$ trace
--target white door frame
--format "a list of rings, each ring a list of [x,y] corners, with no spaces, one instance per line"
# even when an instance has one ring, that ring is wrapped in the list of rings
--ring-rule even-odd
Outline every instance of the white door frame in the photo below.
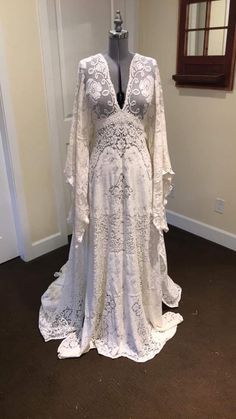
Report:
[[[17,138],[10,95],[10,92],[4,48],[2,28],[0,28],[0,85],[1,93],[0,102],[2,121],[3,135],[2,142],[3,140],[4,153],[6,160],[8,179],[10,186],[11,199],[14,216],[15,226],[17,238],[18,252],[19,256],[24,260],[29,260],[31,257],[30,234],[25,197],[22,179],[23,180],[19,156],[19,152],[17,144]]]

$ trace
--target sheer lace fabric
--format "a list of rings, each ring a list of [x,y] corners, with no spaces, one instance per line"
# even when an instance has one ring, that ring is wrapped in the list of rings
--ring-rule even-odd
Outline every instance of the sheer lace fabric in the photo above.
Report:
[[[168,276],[166,252],[163,233],[168,231],[165,208],[174,172],[171,167],[167,144],[163,97],[158,67],[155,59],[135,53],[131,62],[124,106],[119,107],[105,57],[99,53],[84,59],[79,62],[71,128],[66,162],[64,170],[66,181],[71,185],[72,203],[68,219],[74,226],[68,261],[55,274],[56,278],[42,296],[39,317],[39,328],[45,340],[63,339],[58,348],[58,358],[77,357],[95,347],[99,353],[112,358],[124,356],[139,362],[143,362],[154,357],[175,333],[178,325],[183,319],[179,313],[169,312],[162,314],[162,302],[171,307],[177,307],[181,297],[181,287]]]

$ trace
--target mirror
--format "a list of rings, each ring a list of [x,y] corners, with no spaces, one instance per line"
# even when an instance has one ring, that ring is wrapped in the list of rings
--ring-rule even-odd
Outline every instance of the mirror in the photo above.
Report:
[[[213,55],[225,55],[226,47],[227,32],[229,13],[229,0],[212,0],[211,2],[207,1],[191,3],[188,6],[186,37],[186,55],[190,56]]]

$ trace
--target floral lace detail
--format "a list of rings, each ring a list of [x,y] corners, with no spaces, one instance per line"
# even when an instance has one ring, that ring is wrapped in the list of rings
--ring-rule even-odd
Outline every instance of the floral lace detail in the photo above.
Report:
[[[106,250],[109,243],[109,253],[114,253],[124,252],[127,254],[137,254],[139,261],[149,257],[150,235],[149,226],[150,228],[150,216],[147,214],[124,214],[120,211],[108,215],[106,214],[99,214],[95,213],[93,216],[94,240],[94,246],[100,253],[102,248]]]
[[[132,194],[133,190],[128,184],[126,180],[125,175],[122,173],[121,173],[116,183],[109,188],[109,191],[111,195],[115,198],[120,199],[118,200],[126,199]]]
[[[124,105],[121,110],[117,101],[116,94],[110,75],[107,61],[101,53],[95,55],[89,60],[87,61],[86,82],[86,92],[91,108],[98,119],[103,119],[116,112],[128,112],[136,116],[141,119],[144,117],[152,98],[154,90],[154,64],[153,59],[135,53],[130,64],[129,75]]]
[[[153,92],[153,86],[154,80],[153,76],[149,75],[147,75],[145,79],[143,79],[139,82],[139,86],[141,93],[146,99],[147,103],[150,103],[152,98]]]
[[[148,109],[154,94],[154,81],[155,71],[154,62],[152,58],[147,57],[137,54],[137,59],[135,59],[132,67],[131,68],[131,80],[127,90],[127,111],[131,113],[140,119],[143,119]]]
[[[87,87],[86,91],[92,98],[95,102],[101,97],[102,87],[101,83],[97,82],[97,81],[90,78],[90,79],[87,80]]]
[[[58,358],[77,357],[92,348],[97,348],[98,352],[112,358],[125,356],[138,362],[143,362],[154,357],[175,333],[177,326],[183,319],[180,314],[168,312],[162,315],[162,301],[170,307],[178,307],[182,290],[168,275],[166,254],[163,231],[168,231],[165,213],[167,197],[172,187],[171,183],[174,173],[171,167],[167,144],[163,97],[158,67],[155,59],[135,53],[131,62],[124,106],[120,108],[116,98],[116,93],[110,77],[108,63],[101,53],[80,60],[78,69],[69,142],[64,172],[67,182],[71,185],[72,201],[69,218],[73,224],[73,232],[68,261],[56,274],[57,278],[42,295],[39,317],[39,328],[45,340],[64,338],[58,348]]]
[[[74,230],[77,240],[76,246],[78,247],[78,242],[81,242],[87,225],[89,221],[88,184],[89,157],[90,147],[90,139],[92,135],[92,130],[91,115],[88,111],[85,94],[85,79],[83,65],[80,61],[78,69],[77,80],[73,106],[72,122],[70,132],[66,163],[64,169],[64,173],[66,178],[66,182],[70,184],[72,188],[72,203],[68,219],[74,223]]]
[[[163,279],[162,284],[162,301],[169,307],[174,308],[179,306],[179,302],[181,298],[182,290],[182,288],[172,280],[172,278],[168,275],[167,258],[166,251],[163,234],[161,234],[159,240],[158,251],[160,259],[160,271]]]
[[[154,224],[158,230],[168,232],[168,227],[166,218],[165,207],[167,203],[167,197],[173,188],[172,181],[175,174],[171,166],[170,158],[168,149],[165,118],[163,94],[159,70],[156,60],[154,60],[154,67],[155,75],[154,79],[155,93],[150,104],[144,123],[148,138],[148,147],[152,162],[153,174],[153,183],[152,187],[153,197],[152,205],[153,219]]]
[[[83,286],[80,290],[81,294],[76,296],[76,305],[71,304],[65,297],[62,304],[59,303],[62,296],[61,294],[66,275],[71,274],[71,270],[68,263],[62,266],[59,272],[55,272],[54,276],[58,278],[51,283],[46,294],[42,298],[42,303],[39,314],[39,327],[43,334],[46,341],[52,339],[60,339],[66,337],[70,333],[81,328],[83,323],[84,313],[84,303]]]
[[[87,60],[86,65],[85,81],[86,85],[86,95],[88,99],[88,103],[91,109],[94,114],[94,118],[101,119],[106,118],[110,115],[115,112],[115,105],[110,87],[110,82],[107,73],[107,66],[105,60],[103,60],[101,54],[95,54],[91,59]]]
[[[151,162],[146,143],[146,135],[141,124],[131,116],[128,118],[121,113],[116,113],[117,116],[108,118],[105,124],[97,129],[97,140],[90,157],[90,182],[92,180],[96,166],[102,154],[107,147],[117,151],[117,153],[122,159],[127,150],[133,147],[137,148],[145,166],[150,180],[152,176],[152,171]]]

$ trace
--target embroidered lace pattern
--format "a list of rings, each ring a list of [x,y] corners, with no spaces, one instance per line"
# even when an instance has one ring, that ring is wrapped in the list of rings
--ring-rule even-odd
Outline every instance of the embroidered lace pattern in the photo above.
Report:
[[[168,275],[166,252],[163,233],[168,231],[165,208],[174,172],[171,167],[167,144],[163,97],[158,67],[155,59],[136,53],[131,60],[124,106],[120,108],[116,98],[116,93],[110,75],[109,66],[104,56],[98,53],[79,62],[66,164],[64,170],[65,178],[71,187],[71,208],[67,219],[74,225],[68,260],[55,275],[55,279],[42,296],[39,314],[39,328],[45,340],[63,339],[58,348],[58,358],[78,357],[92,348],[97,348],[99,353],[113,358],[125,356],[138,362],[143,362],[154,357],[175,333],[178,325],[183,319],[181,315],[170,311],[162,314],[162,302],[171,307],[178,307],[182,290]]]

